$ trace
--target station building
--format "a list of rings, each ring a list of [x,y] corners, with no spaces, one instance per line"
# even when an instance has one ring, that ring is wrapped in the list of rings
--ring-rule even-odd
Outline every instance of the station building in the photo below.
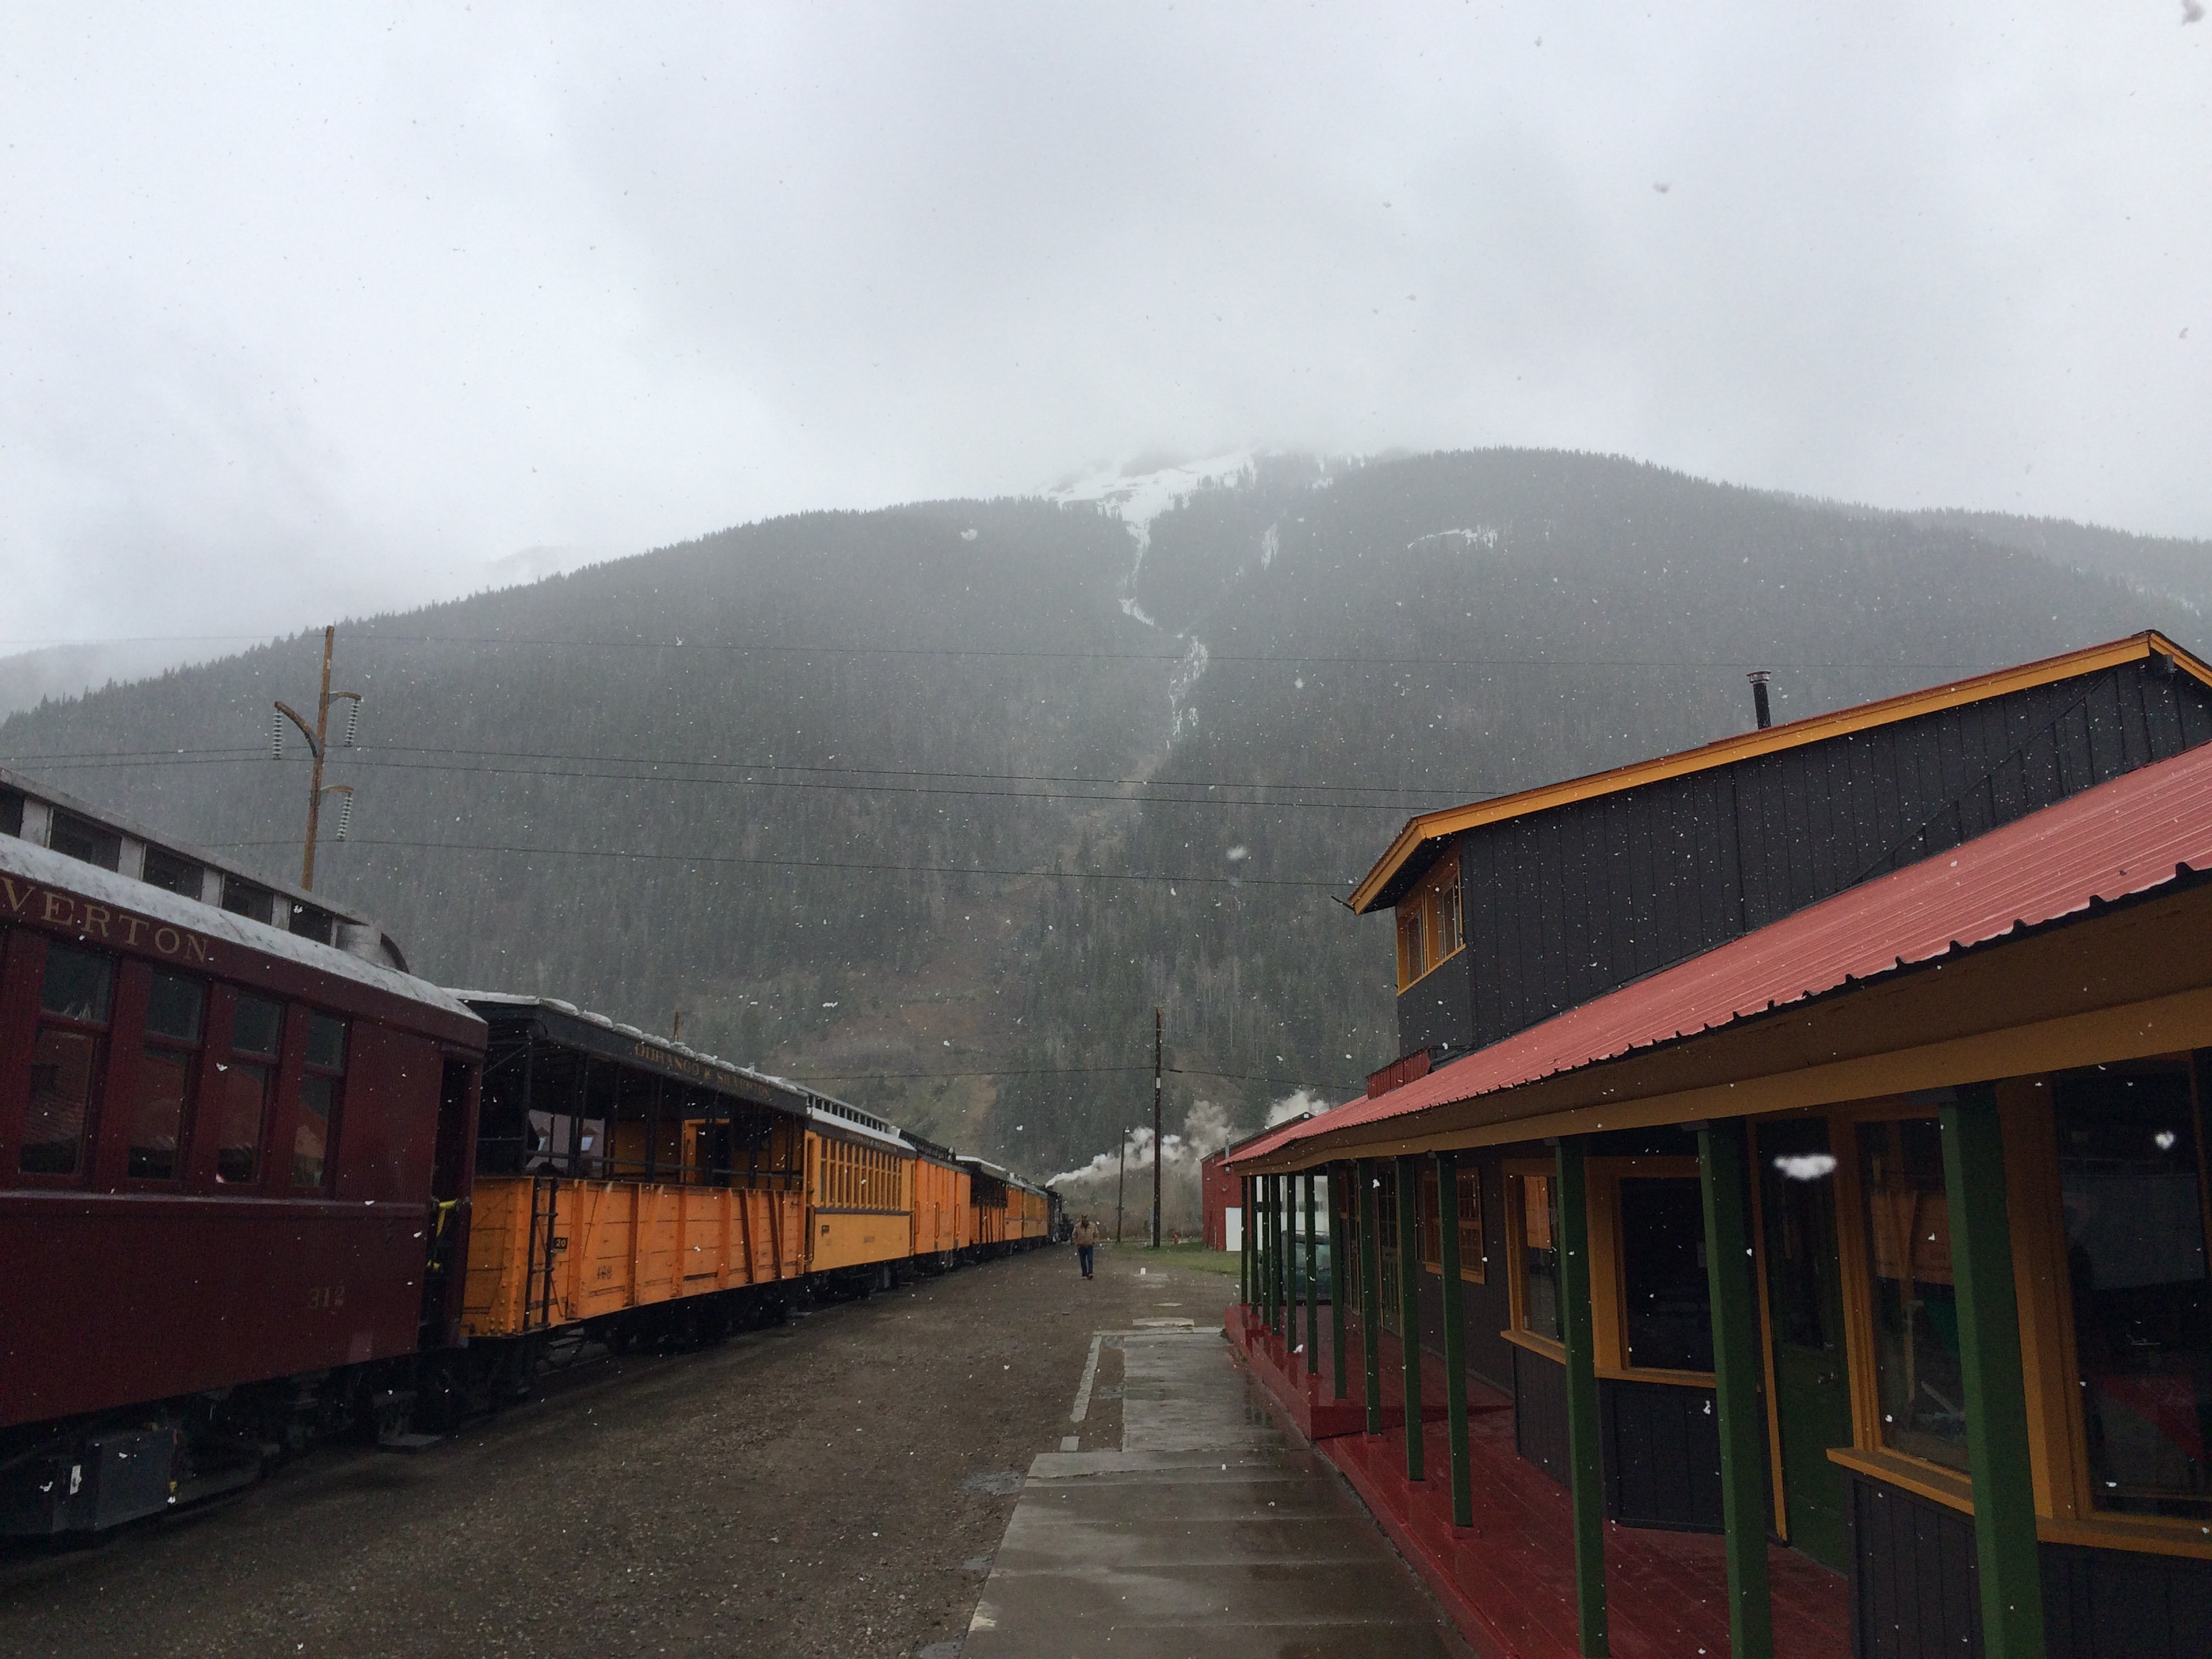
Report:
[[[1354,911],[1394,915],[1401,1053],[1358,1098],[1230,1149],[1249,1241],[1231,1336],[1485,1650],[1540,1654],[2193,1657],[2212,1650],[2212,1281],[2208,1281],[2204,1098],[2212,1087],[2212,667],[2154,634],[1726,739],[1694,750],[1413,819],[1352,895]],[[1295,1272],[1310,1182],[1324,1175],[1336,1240],[1328,1278]]]

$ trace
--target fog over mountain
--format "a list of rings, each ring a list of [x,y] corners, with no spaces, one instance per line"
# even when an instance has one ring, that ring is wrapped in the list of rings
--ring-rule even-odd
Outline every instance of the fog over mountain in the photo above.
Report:
[[[351,842],[322,849],[319,885],[385,916],[421,970],[445,982],[550,994],[664,1031],[680,1008],[688,1042],[797,1076],[1039,1174],[1083,1166],[1150,1114],[1152,1008],[1165,1011],[1169,1126],[1218,1139],[1301,1086],[1339,1097],[1395,1053],[1388,924],[1350,919],[1338,902],[1411,812],[1707,740],[1751,723],[1746,669],[1771,668],[1782,720],[2155,626],[2197,647],[2212,546],[1995,516],[1876,512],[1717,485],[1631,461],[1553,452],[1495,450],[1352,462],[1267,455],[1077,481],[1054,495],[787,516],[458,602],[341,624],[336,684],[366,694],[360,748],[337,753],[329,776],[359,788]],[[320,629],[238,655],[16,713],[0,724],[0,763],[295,878],[307,763],[267,757],[270,700],[313,700]]]

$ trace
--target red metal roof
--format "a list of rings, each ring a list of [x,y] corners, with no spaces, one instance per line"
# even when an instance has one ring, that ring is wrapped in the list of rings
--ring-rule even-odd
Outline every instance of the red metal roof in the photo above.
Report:
[[[2212,744],[2106,783],[1906,868],[1869,882],[1508,1037],[1386,1094],[1356,1099],[1237,1148],[1238,1164],[1258,1158],[1304,1139],[1492,1094],[1756,1017],[1857,981],[1869,980],[2087,908],[2093,900],[2116,901],[2173,882],[2182,870],[2212,871]]]

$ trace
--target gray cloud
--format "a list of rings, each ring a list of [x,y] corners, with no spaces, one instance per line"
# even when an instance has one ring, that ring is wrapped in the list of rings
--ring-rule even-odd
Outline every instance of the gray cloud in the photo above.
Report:
[[[2202,275],[2212,264],[2207,35],[2148,3],[2066,15],[1862,6],[1820,20],[1746,3],[1656,21],[1548,7],[964,6],[249,9],[170,14],[16,8],[0,110],[0,548],[27,639],[261,629],[482,586],[519,549],[641,547],[780,510],[1043,487],[1091,465],[1148,450],[1203,455],[1249,444],[1353,450],[1516,442],[1624,452],[1736,481],[1898,505],[1958,504],[2081,517],[2161,533],[2212,534],[2200,446],[2212,390]]]

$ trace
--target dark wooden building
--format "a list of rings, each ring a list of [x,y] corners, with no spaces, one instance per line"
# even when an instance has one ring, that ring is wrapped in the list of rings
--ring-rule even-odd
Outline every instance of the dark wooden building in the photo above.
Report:
[[[1357,1099],[1230,1150],[1254,1225],[1238,1340],[1478,1639],[1534,1656],[1614,1651],[2025,1659],[2187,1659],[2212,1652],[2212,1192],[2205,1152],[2212,1043],[2212,668],[2153,633],[1498,801],[1415,818],[1355,892],[1355,908],[1396,910],[1402,1054]],[[1296,1305],[1293,1237],[1277,1218],[1326,1175],[1342,1273],[1327,1312]]]
[[[1475,1049],[1879,875],[1933,855],[2079,792],[2212,739],[2212,670],[2154,632],[2101,647],[1718,741],[1695,750],[1413,819],[1350,899],[1356,914],[1392,908],[1397,919],[1400,1054],[1439,1060]]]

